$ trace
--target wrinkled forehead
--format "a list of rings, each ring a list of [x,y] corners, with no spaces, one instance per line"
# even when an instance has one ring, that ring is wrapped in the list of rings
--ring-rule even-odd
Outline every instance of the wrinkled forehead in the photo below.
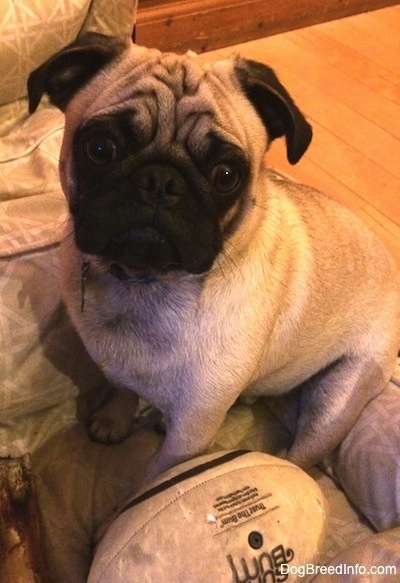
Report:
[[[240,88],[234,72],[235,57],[213,63],[204,63],[195,56],[188,55],[180,56],[134,46],[124,56],[95,78],[88,89],[87,108],[85,112],[86,119],[127,111],[131,114],[135,129],[140,135],[144,145],[151,140],[156,140],[158,144],[191,140],[202,141],[211,133],[242,147],[251,148],[253,131],[260,131],[260,123],[255,112],[248,102]]]

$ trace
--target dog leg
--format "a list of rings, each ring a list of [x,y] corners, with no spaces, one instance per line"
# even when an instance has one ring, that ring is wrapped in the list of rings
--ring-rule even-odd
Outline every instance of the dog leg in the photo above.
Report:
[[[288,460],[305,469],[309,468],[319,462],[342,441],[357,419],[366,404],[384,388],[390,379],[390,366],[383,367],[374,360],[367,360],[354,357],[342,357],[299,387],[301,391],[300,404],[300,409],[295,440],[288,454]]]
[[[218,406],[218,411],[214,410],[202,410],[191,408],[185,411],[175,412],[173,418],[167,422],[167,430],[165,440],[160,450],[158,451],[146,477],[146,483],[163,472],[178,464],[193,458],[205,452],[212,443],[219,428],[222,424],[229,405],[226,409]]]

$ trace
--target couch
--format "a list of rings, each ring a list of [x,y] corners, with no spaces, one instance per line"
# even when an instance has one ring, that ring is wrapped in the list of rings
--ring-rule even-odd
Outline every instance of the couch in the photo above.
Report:
[[[109,447],[89,441],[84,427],[85,403],[107,387],[101,373],[90,360],[69,322],[61,300],[58,284],[58,249],[66,216],[66,207],[58,179],[57,166],[64,115],[45,101],[31,117],[27,113],[26,82],[28,73],[52,54],[87,29],[127,37],[132,35],[136,0],[128,0],[112,3],[106,0],[3,0],[0,9],[0,63],[2,78],[0,90],[0,335],[0,457],[31,455],[39,506],[42,534],[50,581],[54,583],[84,583],[89,572],[93,546],[100,536],[101,528],[117,504],[136,490],[162,437],[151,425],[143,424],[122,444]],[[385,390],[368,405],[347,438],[329,458],[310,472],[322,489],[330,506],[328,529],[321,562],[333,565],[394,566],[400,571],[400,365]],[[291,438],[292,425],[290,411],[283,402],[237,405],[229,412],[213,446],[213,450],[244,448],[264,451],[283,456]],[[337,575],[329,575],[329,583],[344,581],[398,581],[395,575]],[[314,580],[318,583],[327,579],[318,574]]]

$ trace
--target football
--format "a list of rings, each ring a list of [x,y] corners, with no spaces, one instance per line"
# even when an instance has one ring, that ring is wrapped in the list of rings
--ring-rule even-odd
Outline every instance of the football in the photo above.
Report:
[[[205,455],[180,465],[162,475],[125,505],[97,547],[87,583],[130,583],[134,581],[164,583],[246,583],[252,581],[297,581],[297,570],[309,563],[316,563],[324,538],[326,518],[326,506],[322,493],[314,480],[298,467],[282,459],[258,452],[232,451]]]

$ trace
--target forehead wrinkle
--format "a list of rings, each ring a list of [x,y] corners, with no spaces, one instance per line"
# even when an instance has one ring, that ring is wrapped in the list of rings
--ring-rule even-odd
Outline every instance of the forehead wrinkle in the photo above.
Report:
[[[198,91],[201,80],[204,76],[204,70],[194,58],[187,56],[183,58],[174,54],[162,53],[156,50],[140,51],[132,50],[131,54],[117,63],[103,71],[93,85],[88,105],[88,115],[95,115],[101,110],[117,110],[121,108],[122,103],[132,99],[135,95],[148,93],[155,96],[158,109],[157,113],[159,133],[167,133],[171,139],[171,126],[178,127],[185,123],[186,111],[193,108],[190,100]],[[193,106],[199,109],[199,102]],[[190,110],[189,116],[193,114]]]
[[[186,95],[193,95],[197,92],[199,84],[204,74],[202,68],[190,57],[181,57],[171,53],[163,56],[159,63],[154,68],[154,76],[166,84],[178,99]]]
[[[152,66],[156,58],[141,60],[134,56],[130,58],[121,60],[119,63],[113,63],[98,75],[91,88],[91,100],[88,106],[88,112],[91,116],[98,108],[117,107],[121,103],[129,98],[137,84]]]
[[[207,119],[209,125],[214,116],[213,110],[209,101],[205,96],[197,95],[185,95],[176,103],[176,131],[177,139],[184,137],[196,127],[199,123],[205,121]]]
[[[173,92],[169,86],[162,80],[153,75],[151,70],[139,76],[128,74],[122,78],[118,78],[118,82],[113,84],[113,88],[109,90],[110,96],[105,107],[104,92],[98,102],[102,111],[114,112],[122,109],[126,109],[127,105],[133,107],[137,104],[148,102],[154,104],[150,108],[153,112],[157,124],[156,133],[162,135],[163,139],[171,138],[172,133],[172,129],[175,125],[176,117],[176,100]],[[95,101],[91,110],[97,109]]]
[[[181,68],[182,72],[180,90],[177,94],[176,109],[176,140],[184,142],[190,133],[194,132],[199,135],[206,133],[211,126],[215,116],[212,101],[209,94],[201,82],[205,76],[205,72],[192,57],[188,57],[187,60],[181,63]]]
[[[199,103],[197,95],[203,73],[197,65],[193,67],[192,62],[178,59],[175,55],[167,55],[159,62],[153,65],[147,78],[147,88],[151,87],[158,104],[158,136],[162,141],[173,140],[178,140],[188,124],[192,126],[194,122],[193,118],[202,114],[202,110],[209,111],[209,106],[203,108]]]
[[[213,63],[206,75],[207,82],[214,97],[214,103],[217,120],[224,120],[223,127],[225,128],[224,132],[229,134],[239,146],[243,147],[249,152],[256,165],[260,163],[264,156],[267,149],[267,133],[254,108],[243,93],[235,77],[232,65],[234,61],[230,59]],[[229,126],[226,124],[229,119]]]

